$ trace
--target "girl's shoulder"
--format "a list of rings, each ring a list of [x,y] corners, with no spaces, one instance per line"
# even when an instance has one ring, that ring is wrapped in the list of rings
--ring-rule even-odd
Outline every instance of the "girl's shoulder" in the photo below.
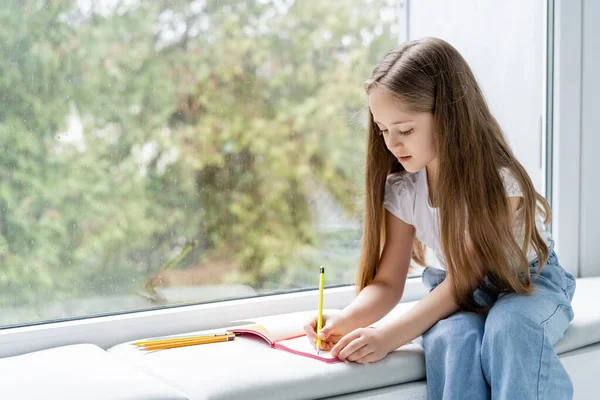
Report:
[[[522,196],[522,192],[519,184],[517,180],[511,171],[508,168],[504,167],[499,170],[505,189],[508,197],[518,197]]]
[[[405,171],[393,173],[387,176],[386,183],[386,192],[391,191],[398,195],[414,194],[421,180],[420,177],[421,171],[416,172],[412,173]]]
[[[414,207],[417,188],[421,180],[419,174],[421,172],[411,173],[403,171],[388,175],[385,186],[384,199],[384,207],[394,215],[408,224],[413,224]]]

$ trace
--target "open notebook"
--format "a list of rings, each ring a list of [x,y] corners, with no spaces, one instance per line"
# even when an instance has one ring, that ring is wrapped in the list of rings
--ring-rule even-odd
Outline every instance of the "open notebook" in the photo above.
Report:
[[[254,335],[263,339],[273,348],[283,350],[295,354],[315,359],[323,362],[330,363],[339,362],[339,359],[330,355],[330,352],[321,350],[318,355],[316,349],[311,344],[304,331],[303,326],[307,319],[305,314],[303,319],[300,312],[272,317],[257,318],[250,324],[236,325],[226,330],[240,335]]]

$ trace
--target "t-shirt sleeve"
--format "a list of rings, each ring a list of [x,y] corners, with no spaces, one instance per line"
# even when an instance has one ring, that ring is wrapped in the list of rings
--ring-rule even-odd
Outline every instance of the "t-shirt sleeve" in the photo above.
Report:
[[[503,168],[500,173],[504,184],[507,195],[507,197],[522,197],[522,192],[520,188],[519,184],[512,173],[507,169]]]
[[[408,224],[412,225],[413,217],[413,212],[412,201],[413,197],[411,194],[410,185],[405,180],[403,174],[392,174],[387,177],[385,186],[384,199],[384,207],[395,216]]]

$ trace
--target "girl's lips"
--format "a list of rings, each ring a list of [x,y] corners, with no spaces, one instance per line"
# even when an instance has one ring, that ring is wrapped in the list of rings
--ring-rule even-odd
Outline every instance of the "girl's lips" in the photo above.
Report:
[[[404,157],[398,157],[398,160],[401,162],[405,162],[409,161],[412,157],[413,156],[408,156]]]

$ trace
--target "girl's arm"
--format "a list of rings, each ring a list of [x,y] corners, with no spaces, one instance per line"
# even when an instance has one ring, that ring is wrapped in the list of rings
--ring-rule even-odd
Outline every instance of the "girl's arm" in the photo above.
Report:
[[[452,293],[451,277],[448,277],[432,291],[422,299],[411,309],[396,320],[381,327],[382,334],[390,341],[391,348],[395,349],[411,341],[420,336],[439,321],[451,315],[460,309],[456,303]],[[472,258],[479,267],[479,280],[483,279],[485,272],[478,261],[475,253],[472,249],[472,243],[468,234],[465,239],[467,243],[468,250]],[[514,215],[520,206],[521,199],[517,197],[511,197],[509,200],[509,206],[511,210],[511,215]]]
[[[452,277],[447,277],[443,282],[417,303],[414,307],[394,321],[389,322],[377,329],[378,333],[363,329],[357,329],[340,340],[332,350],[332,354],[358,362],[364,361],[369,362],[376,361],[392,351],[420,336],[439,321],[458,311],[460,307],[456,304],[452,292]],[[366,326],[379,319],[397,303],[400,297],[384,298],[387,289],[390,294],[402,295],[410,257],[410,248],[405,245],[409,242],[412,247],[412,239],[414,235],[414,229],[386,212],[386,222],[389,227],[380,269],[376,276],[377,286],[370,291],[366,290],[372,285],[367,286],[356,299],[347,309],[348,315],[361,323],[355,328]],[[383,348],[366,355],[357,355],[365,343],[378,343]],[[466,238],[468,249],[475,262],[479,264],[468,235]],[[509,201],[513,214],[519,206],[519,198],[510,198]],[[401,265],[402,274],[398,274],[392,265]],[[479,265],[479,271],[482,278],[485,270]],[[398,247],[393,252],[387,247]],[[396,292],[389,288],[400,288]],[[402,238],[402,241],[396,242],[396,238]],[[407,261],[401,264],[397,261]],[[376,304],[379,300],[383,304]]]
[[[395,349],[407,343],[420,336],[439,321],[458,311],[459,307],[454,300],[451,289],[450,278],[447,278],[408,311],[397,319],[380,327],[381,333],[389,342],[391,349]]]
[[[412,253],[413,241],[415,233],[414,227],[401,220],[386,210],[385,214],[386,238],[379,266],[373,282],[363,289],[352,303],[342,311],[341,319],[345,328],[349,331],[370,325],[385,316],[400,300],[404,290]]]

